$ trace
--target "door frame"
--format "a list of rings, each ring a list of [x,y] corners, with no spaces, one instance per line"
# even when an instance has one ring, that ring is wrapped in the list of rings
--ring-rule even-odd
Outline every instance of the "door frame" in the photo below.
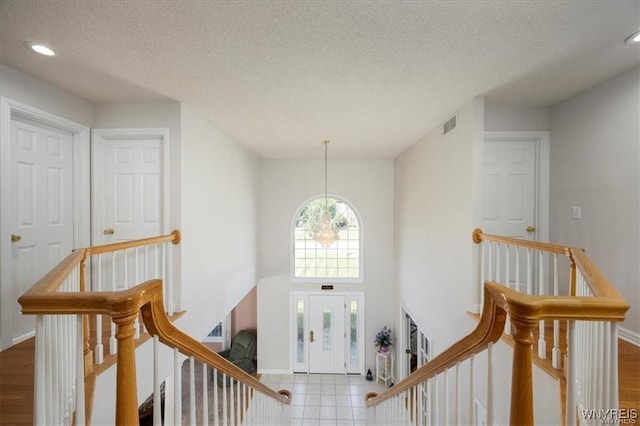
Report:
[[[319,291],[292,291],[290,294],[290,301],[289,305],[290,315],[289,331],[290,333],[290,343],[289,358],[290,356],[289,371],[295,373],[296,339],[296,333],[293,331],[297,329],[295,310],[295,300],[305,299],[304,328],[303,332],[306,342],[309,330],[309,300],[310,296],[329,296],[358,297],[362,306],[358,307],[358,347],[359,369],[358,373],[352,372],[347,372],[346,367],[344,374],[364,374],[366,367],[364,333],[365,333],[366,311],[365,291],[339,291],[335,292]],[[307,344],[305,354],[306,374],[313,374],[309,372],[309,352]],[[346,329],[349,316],[345,313],[344,325]],[[347,358],[348,345],[345,344],[345,363]]]
[[[482,156],[482,168],[484,164],[484,142],[511,142],[516,141],[533,142],[536,148],[535,163],[535,182],[534,195],[535,199],[534,216],[534,225],[537,231],[532,238],[536,241],[549,241],[549,199],[550,137],[548,131],[490,131],[484,133]],[[484,188],[480,181],[482,197],[484,195]]]
[[[2,130],[0,134],[0,200],[0,254],[0,282],[5,284],[0,286],[0,299],[14,303],[10,299],[11,265],[11,249],[9,236],[11,232],[10,207],[7,199],[10,195],[12,183],[10,174],[11,156],[10,150],[11,124],[13,117],[20,117],[37,123],[69,132],[72,136],[73,186],[73,247],[87,247],[90,243],[90,146],[89,142],[90,134],[90,128],[84,125],[31,106],[21,103],[5,97],[0,97],[0,126]],[[27,334],[16,342],[10,336],[11,327],[9,309],[3,309],[0,318],[0,351],[32,336]]]
[[[142,140],[153,138],[162,138],[162,186],[163,206],[162,233],[167,235],[170,231],[170,189],[171,185],[170,176],[170,128],[97,128],[91,130],[91,166],[92,210],[91,241],[95,244],[103,228],[105,209],[105,200],[98,197],[98,192],[93,190],[98,178],[104,175],[105,142],[111,139],[129,138]]]

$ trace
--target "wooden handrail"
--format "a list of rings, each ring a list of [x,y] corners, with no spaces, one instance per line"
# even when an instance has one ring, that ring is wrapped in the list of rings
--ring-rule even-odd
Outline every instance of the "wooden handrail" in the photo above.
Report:
[[[506,311],[498,305],[485,287],[484,305],[481,318],[477,326],[471,333],[436,357],[412,373],[400,382],[378,395],[374,393],[367,394],[366,407],[374,406],[407,390],[466,359],[473,355],[486,349],[489,344],[498,341],[502,335],[506,318]]]
[[[511,424],[533,424],[533,401],[531,393],[531,332],[542,319],[605,321],[623,321],[629,305],[624,298],[608,293],[608,297],[535,296],[523,294],[495,282],[486,282],[484,289],[484,304],[481,318],[474,331],[401,381],[381,394],[369,393],[366,397],[366,407],[372,407],[405,391],[446,370],[486,349],[489,343],[496,342],[503,333],[507,311],[512,325],[512,336],[515,341],[513,364],[513,380],[518,383],[512,385]],[[597,277],[597,269],[591,272]]]
[[[472,238],[474,243],[479,244],[483,241],[489,241],[526,248],[529,248],[569,256],[570,247],[535,241],[525,240],[516,238],[499,236],[497,235],[485,234],[481,229],[477,228],[473,231]]]
[[[136,286],[120,291],[88,292],[63,292],[57,291],[75,268],[81,266],[88,256],[167,242],[178,244],[181,238],[180,232],[176,230],[170,234],[162,236],[85,248],[75,250],[27,291],[18,300],[22,308],[22,314],[49,315],[72,314],[101,314],[110,316],[117,325],[118,356],[116,414],[116,424],[137,424],[137,390],[135,380],[135,347],[133,342],[134,328],[133,324],[140,311],[147,330],[150,335],[157,335],[160,341],[169,346],[176,348],[186,356],[192,356],[251,387],[255,390],[283,404],[291,404],[291,393],[287,390],[275,391],[174,326],[164,310],[163,285],[161,279],[152,279]]]
[[[169,234],[160,236],[128,241],[119,242],[85,248],[87,255],[95,255],[110,252],[128,249],[148,245],[157,244],[165,242],[170,242],[175,245],[179,244],[181,240],[181,234],[179,230],[174,230]]]

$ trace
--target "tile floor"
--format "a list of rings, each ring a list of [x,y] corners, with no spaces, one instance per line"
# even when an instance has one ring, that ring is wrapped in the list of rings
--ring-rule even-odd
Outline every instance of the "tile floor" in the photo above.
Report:
[[[366,414],[364,400],[364,395],[369,392],[381,392],[385,389],[381,382],[368,382],[360,375],[348,375],[296,374],[292,375],[263,375],[260,380],[274,390],[289,389],[292,394],[292,401],[290,409],[292,426],[318,426],[322,425],[343,426],[364,426],[366,422]]]

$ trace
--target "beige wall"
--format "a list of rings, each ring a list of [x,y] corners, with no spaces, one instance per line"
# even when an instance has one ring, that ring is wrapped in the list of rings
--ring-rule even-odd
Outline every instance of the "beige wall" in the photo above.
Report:
[[[231,312],[231,335],[234,336],[240,331],[246,329],[253,330],[257,330],[258,326],[257,319],[257,286],[254,286]]]

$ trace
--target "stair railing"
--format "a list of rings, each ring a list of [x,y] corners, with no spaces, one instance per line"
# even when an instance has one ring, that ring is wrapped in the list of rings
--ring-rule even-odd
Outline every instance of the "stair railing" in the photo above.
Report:
[[[512,247],[498,255],[500,247],[486,249],[480,270],[484,280],[482,291],[482,311],[480,321],[472,333],[383,393],[366,395],[369,424],[476,424],[475,394],[478,390],[474,380],[477,368],[476,355],[486,353],[487,393],[486,421],[489,425],[494,423],[493,370],[492,345],[502,336],[507,324],[513,341],[512,378],[509,423],[515,425],[533,425],[532,347],[535,342],[533,333],[541,333],[543,321],[567,321],[569,338],[566,413],[565,424],[588,424],[586,413],[600,409],[618,409],[617,352],[617,322],[623,321],[629,305],[580,249],[487,235],[476,229],[473,235],[475,243],[490,241]],[[566,255],[569,272],[568,295],[559,295],[558,255]],[[553,294],[540,293],[540,288],[547,289],[545,278],[551,270]],[[526,254],[520,258],[513,247],[522,247]],[[460,385],[462,374],[469,387],[463,390]],[[520,292],[524,288],[531,289],[525,293]],[[462,400],[469,402],[462,407]],[[449,377],[455,373],[455,381]]]
[[[287,391],[275,392],[173,326],[167,314],[172,308],[164,300],[163,280],[156,278],[146,279],[144,283],[135,285],[135,280],[155,274],[170,278],[170,245],[180,243],[180,233],[175,231],[168,235],[75,250],[19,298],[23,313],[36,315],[36,338],[34,400],[34,425],[61,424],[84,424],[89,422],[86,408],[92,402],[85,400],[84,384],[93,367],[90,341],[101,342],[101,335],[89,336],[88,317],[98,317],[97,324],[102,324],[101,315],[110,318],[113,324],[109,339],[109,351],[117,360],[116,409],[115,418],[116,424],[138,424],[135,346],[142,327],[138,324],[141,316],[149,334],[154,336],[155,353],[160,342],[173,347],[176,361],[180,352],[212,367],[203,369],[215,376],[220,375],[230,385],[222,388],[225,399],[215,400],[224,416],[215,415],[214,424],[252,424],[277,423],[285,412],[291,396]],[[158,401],[154,408],[154,424],[160,424],[160,379],[154,367],[154,401]],[[180,424],[181,401],[179,390],[172,406],[167,406],[165,416],[173,415],[175,424]],[[95,289],[111,291],[87,291],[92,285]],[[154,261],[149,253],[156,252]]]

